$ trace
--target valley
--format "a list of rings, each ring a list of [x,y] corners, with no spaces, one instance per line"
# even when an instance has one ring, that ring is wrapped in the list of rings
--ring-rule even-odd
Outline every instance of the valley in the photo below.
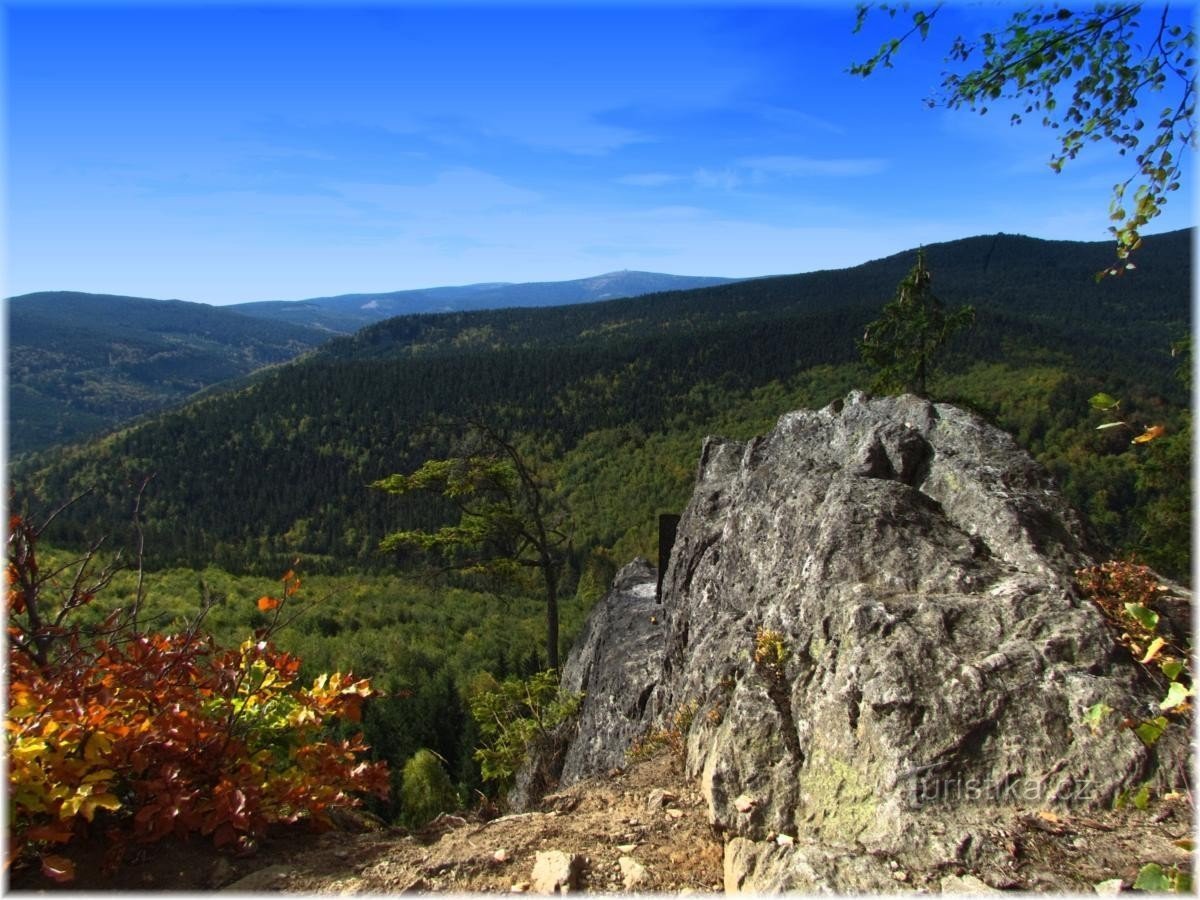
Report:
[[[276,325],[279,351],[302,354],[208,387],[201,395],[87,441],[60,444],[11,460],[12,509],[38,518],[71,497],[46,539],[63,562],[105,534],[105,554],[142,545],[148,621],[165,630],[185,628],[205,609],[204,630],[233,645],[268,620],[254,600],[276,589],[282,572],[294,569],[304,584],[295,609],[307,609],[275,635],[280,646],[304,660],[304,677],[335,669],[369,677],[380,694],[366,705],[362,728],[375,756],[393,767],[393,796],[368,807],[387,821],[403,816],[399,774],[416,749],[434,748],[462,797],[492,791],[472,754],[480,739],[468,701],[494,679],[529,675],[545,667],[543,609],[534,584],[434,571],[415,556],[381,554],[378,542],[396,528],[432,528],[453,519],[453,506],[434,493],[394,499],[371,487],[372,482],[453,450],[464,420],[484,419],[511,436],[570,515],[572,544],[560,586],[563,655],[618,569],[636,555],[655,559],[658,514],[681,511],[692,490],[700,447],[707,434],[743,439],[767,432],[787,410],[820,407],[869,381],[854,344],[912,262],[910,253],[848,269],[779,277],[581,305],[402,316],[377,322],[347,336],[310,344],[310,332]],[[953,343],[931,385],[935,398],[970,407],[1004,428],[1050,469],[1097,539],[1116,553],[1131,553],[1186,581],[1190,565],[1190,388],[1179,380],[1171,345],[1189,332],[1190,231],[1147,239],[1136,277],[1095,283],[1091,276],[1110,248],[1005,236],[972,238],[927,248],[937,294],[949,306],[973,304],[977,323]],[[139,589],[134,571],[121,573],[87,615],[127,606]],[[1102,390],[1120,398],[1128,429],[1106,429],[1088,399]],[[1164,424],[1166,437],[1132,449],[1129,436],[1151,422]],[[92,347],[96,360],[120,358],[119,338]],[[9,439],[19,446],[20,407],[15,407]],[[135,520],[128,512],[139,485],[145,489]]]

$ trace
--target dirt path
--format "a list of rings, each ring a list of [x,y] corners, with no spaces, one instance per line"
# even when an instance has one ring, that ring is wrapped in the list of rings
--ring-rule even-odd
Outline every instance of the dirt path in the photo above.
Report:
[[[79,860],[79,877],[67,890],[113,890],[273,892],[316,894],[431,892],[534,892],[539,853],[559,850],[572,865],[573,890],[593,892],[703,893],[723,891],[723,843],[708,822],[706,807],[697,790],[682,779],[676,760],[665,751],[658,756],[548,797],[539,811],[486,820],[443,817],[420,835],[387,826],[359,832],[282,833],[267,839],[254,857],[239,859],[220,854],[201,841],[140,849],[112,879],[99,876],[101,848]],[[1158,801],[1147,809],[1064,814],[1014,809],[997,816],[997,834],[1010,849],[1008,861],[977,873],[943,870],[905,873],[896,889],[941,891],[948,876],[979,876],[978,888],[1091,893],[1099,882],[1120,878],[1127,889],[1146,862],[1187,867],[1191,856],[1181,844],[1194,834],[1190,806],[1182,798]],[[59,890],[32,871],[12,873],[9,890]]]

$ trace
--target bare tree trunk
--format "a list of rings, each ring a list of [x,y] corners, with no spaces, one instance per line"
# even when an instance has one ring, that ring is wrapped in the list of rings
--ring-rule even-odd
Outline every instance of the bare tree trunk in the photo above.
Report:
[[[558,590],[556,568],[547,560],[543,567],[543,573],[546,585],[547,658],[548,662],[548,668],[558,672],[560,668],[558,644],[559,631]]]

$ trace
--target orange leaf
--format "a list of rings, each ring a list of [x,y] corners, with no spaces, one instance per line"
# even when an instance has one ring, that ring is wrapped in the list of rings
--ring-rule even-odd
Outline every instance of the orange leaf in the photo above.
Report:
[[[353,723],[361,722],[362,718],[362,699],[353,695],[344,701],[344,705],[342,715],[345,719]]]
[[[1154,425],[1152,426],[1146,426],[1144,432],[1140,435],[1134,438],[1131,442],[1137,444],[1147,443],[1165,434],[1166,428],[1161,425]]]
[[[277,608],[280,604],[280,600],[269,596],[265,596],[260,597],[257,603],[258,609],[265,612]]]
[[[69,882],[75,878],[75,867],[72,861],[64,857],[56,855],[46,855],[41,858],[41,864],[42,874],[54,881],[60,883]]]

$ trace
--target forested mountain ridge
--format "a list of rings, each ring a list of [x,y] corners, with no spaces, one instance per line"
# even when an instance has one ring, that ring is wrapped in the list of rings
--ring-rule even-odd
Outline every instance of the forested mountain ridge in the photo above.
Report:
[[[727,282],[731,279],[624,271],[571,281],[518,284],[496,283],[285,301],[256,302],[217,307],[201,303],[60,291],[36,293],[9,298],[10,453],[20,454],[78,440],[176,404],[198,392],[291,358],[337,335],[351,334],[362,326],[402,313],[576,303],[670,289],[686,289]]]
[[[451,435],[426,429],[432,416],[481,415],[547,455],[577,516],[575,578],[584,579],[595,555],[622,563],[632,552],[648,552],[655,513],[678,508],[687,496],[700,440],[706,432],[741,438],[764,431],[786,409],[823,404],[870,380],[857,362],[855,340],[892,294],[914,257],[909,252],[858,267],[578,306],[402,317],[377,324],[290,364],[260,374],[238,390],[205,398],[88,445],[58,450],[24,462],[11,473],[20,495],[31,490],[49,502],[96,488],[58,522],[63,538],[76,542],[110,529],[127,518],[130,482],[155,474],[144,511],[150,564],[223,565],[235,570],[281,571],[298,555],[311,570],[394,565],[375,551],[380,537],[397,528],[430,525],[447,513],[437,499],[389,498],[369,489],[370,482],[446,451]],[[1099,389],[1125,398],[1124,411],[1171,418],[1188,409],[1188,393],[1174,378],[1169,343],[1190,333],[1191,232],[1147,238],[1135,275],[1095,283],[1092,276],[1105,261],[1109,246],[1002,236],[974,238],[925,248],[936,292],[947,304],[973,303],[977,325],[954,345],[934,394],[974,406],[1004,425],[1055,472],[1072,498],[1116,546],[1127,546],[1143,532],[1144,506],[1156,497],[1127,451],[1129,434],[1095,431],[1086,400]]]
[[[415,289],[381,293],[363,293],[314,298],[300,301],[266,301],[235,304],[232,308],[247,315],[325,329],[334,333],[349,334],[366,325],[398,315],[522,307],[541,307],[634,296],[667,290],[687,290],[729,282],[735,279],[701,276],[680,276],[658,273],[624,270],[586,278],[554,282],[511,283],[503,282]]]
[[[282,323],[270,326],[229,309],[191,302],[69,292],[41,292],[8,299],[9,453],[17,454],[77,439],[182,401],[206,387],[291,358],[322,343],[329,335],[313,329]]]
[[[542,309],[504,309],[465,314],[399,316],[365,328],[352,336],[333,340],[321,352],[330,357],[354,358],[460,352],[467,349],[545,346],[591,340],[647,337],[656,334],[693,332],[727,324],[836,311],[874,309],[887,300],[911,265],[915,253],[911,250],[849,268],[745,280],[703,290],[659,292],[628,299]],[[1180,276],[1190,271],[1192,232],[1188,229],[1148,238],[1136,275],[1095,281],[1094,276],[1112,256],[1109,242],[1049,241],[1017,235],[985,235],[930,245],[926,250],[934,267],[935,292],[947,305],[985,300],[988,311],[1020,314],[1042,323],[1070,324],[1086,321],[1089,328],[1103,327],[1110,305],[1117,325],[1127,320],[1129,303],[1136,303],[1138,321],[1190,328],[1189,287]]]

